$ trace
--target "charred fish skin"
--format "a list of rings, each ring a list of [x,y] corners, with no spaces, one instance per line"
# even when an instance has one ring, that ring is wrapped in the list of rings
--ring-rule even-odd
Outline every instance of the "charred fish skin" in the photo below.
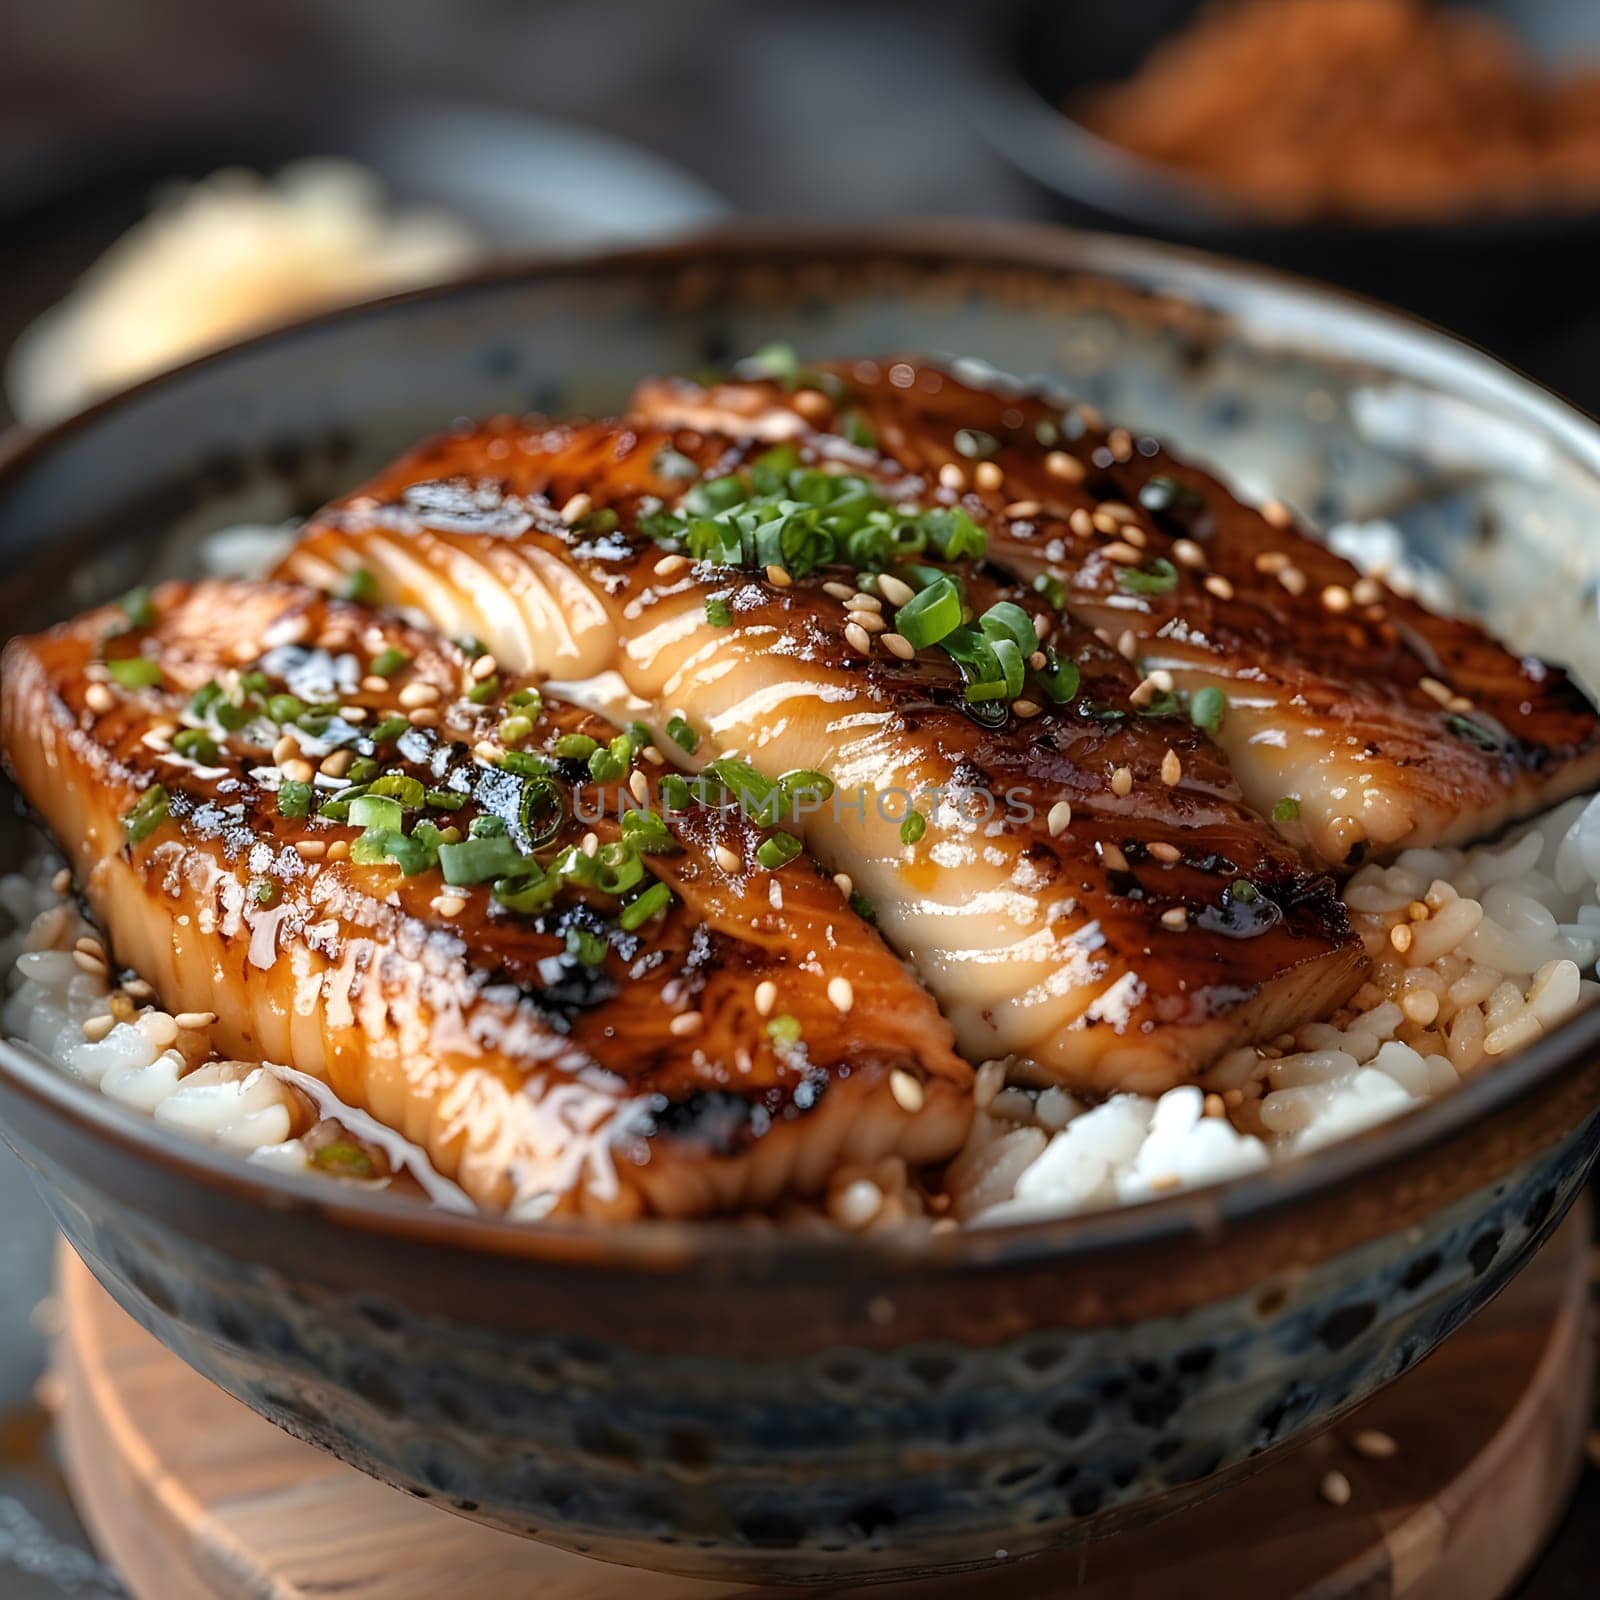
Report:
[[[774,480],[762,506],[797,506],[843,482],[863,451],[843,440],[805,436],[802,449],[686,427],[493,423],[431,442],[314,519],[284,573],[330,587],[364,574],[388,603],[424,612],[437,627],[488,629],[497,653],[534,674],[610,673],[655,726],[686,717],[700,742],[688,764],[737,757],[769,781],[794,767],[826,773],[835,802],[795,821],[795,831],[875,905],[880,927],[941,1003],[969,1060],[1015,1056],[1041,1076],[1096,1090],[1163,1088],[1190,1077],[1225,1047],[1274,1034],[1337,1003],[1359,983],[1363,964],[1331,882],[1310,872],[1249,808],[1209,740],[1116,651],[957,544],[976,528],[939,524],[950,560],[895,568],[927,586],[944,571],[958,585],[961,614],[1013,630],[1036,688],[984,707],[968,699],[972,666],[892,630],[910,586],[863,576],[847,562],[715,561],[694,550],[719,500]],[[972,819],[950,806],[923,813],[918,795],[1012,796],[1015,813]],[[670,531],[679,509],[694,521],[687,542]]]
[[[793,437],[793,424],[868,441],[877,463],[861,467],[905,493],[928,493],[965,509],[988,532],[990,559],[1056,592],[1069,612],[1114,637],[1127,636],[1144,669],[1169,673],[1181,691],[1222,696],[1227,711],[1215,731],[1251,804],[1277,818],[1287,836],[1337,867],[1409,847],[1466,842],[1594,785],[1600,777],[1600,722],[1580,689],[1558,668],[1505,650],[1474,622],[1440,616],[1359,571],[1303,529],[1282,504],[1244,505],[1213,475],[1175,456],[1153,439],[1108,424],[1090,407],[1064,404],[1023,389],[964,381],[933,364],[894,359],[831,365],[820,374],[830,392],[761,381],[707,387],[654,379],[638,389],[631,410],[644,421]]]
[[[0,725],[7,765],[66,850],[119,959],[148,978],[169,1010],[214,1010],[219,1047],[243,1058],[286,1061],[419,1143],[484,1206],[525,1215],[572,1211],[609,1220],[646,1212],[684,1216],[767,1206],[789,1194],[816,1193],[843,1161],[939,1161],[960,1145],[970,1113],[970,1069],[952,1053],[943,1019],[830,880],[805,859],[756,861],[767,833],[736,812],[695,804],[668,819],[656,771],[636,736],[518,684],[488,660],[358,606],[285,585],[164,585],[129,617],[112,607],[6,648]]]

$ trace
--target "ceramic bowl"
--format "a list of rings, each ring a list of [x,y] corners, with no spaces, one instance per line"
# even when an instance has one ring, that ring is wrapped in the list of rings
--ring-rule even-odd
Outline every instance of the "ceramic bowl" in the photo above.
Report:
[[[789,1235],[760,1225],[511,1226],[260,1170],[164,1132],[11,1047],[0,1047],[0,1119],[66,1235],[119,1302],[192,1365],[286,1429],[435,1504],[614,1562],[741,1580],[834,1581],[980,1566],[1127,1527],[1184,1503],[1335,1419],[1428,1353],[1526,1263],[1579,1190],[1600,1143],[1600,1010],[1591,1010],[1451,1097],[1317,1154],[1239,1182],[1109,1214],[931,1237]],[[1251,270],[1158,248],[1051,231],[947,226],[910,234],[758,229],[658,250],[526,267],[308,322],[160,378],[11,449],[0,470],[5,627],[37,626],[172,560],[173,542],[201,530],[305,510],[414,437],[461,414],[615,406],[638,373],[699,368],[781,338],[808,354],[900,350],[967,355],[1057,382],[1219,464],[1252,493],[1277,492],[1326,525],[1389,518],[1422,558],[1448,569],[1516,635],[1547,647],[1593,611],[1600,515],[1600,430],[1551,396],[1443,336],[1362,304]]]

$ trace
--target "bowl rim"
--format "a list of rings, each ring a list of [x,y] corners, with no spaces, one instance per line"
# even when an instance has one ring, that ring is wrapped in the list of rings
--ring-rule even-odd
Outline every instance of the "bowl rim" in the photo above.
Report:
[[[936,1233],[910,1228],[866,1235],[754,1228],[736,1219],[634,1221],[624,1226],[568,1221],[514,1221],[448,1212],[408,1195],[349,1192],[313,1174],[282,1173],[251,1163],[245,1155],[187,1138],[77,1081],[25,1046],[0,1037],[0,1090],[184,1178],[270,1210],[314,1213],[339,1226],[482,1254],[655,1272],[772,1264],[862,1275],[919,1265],[974,1270],[1055,1263],[1191,1239],[1215,1240],[1222,1229],[1362,1184],[1377,1172],[1439,1147],[1600,1052],[1600,1003],[1594,1003],[1503,1065],[1404,1115],[1243,1178],[1113,1210]],[[923,272],[1029,270],[1064,279],[1089,277],[1198,305],[1220,320],[1249,327],[1250,309],[1270,320],[1275,334],[1253,330],[1265,347],[1303,348],[1297,329],[1357,366],[1382,356],[1396,375],[1495,405],[1552,438],[1577,464],[1600,482],[1600,425],[1576,407],[1483,350],[1410,314],[1283,272],[1177,246],[1038,224],[944,219],[861,225],[768,221],[720,226],[666,243],[583,254],[555,253],[497,261],[454,280],[320,313],[272,328],[141,381],[40,430],[15,429],[0,444],[0,497],[65,443],[160,392],[276,344],[292,344],[344,323],[406,316],[408,309],[527,285],[653,278],[708,263],[733,268],[779,258],[791,266],[810,257],[860,272],[876,262]]]

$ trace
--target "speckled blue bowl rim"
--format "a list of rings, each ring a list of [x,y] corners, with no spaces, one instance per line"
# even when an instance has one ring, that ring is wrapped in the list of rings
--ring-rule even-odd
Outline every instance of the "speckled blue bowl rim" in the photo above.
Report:
[[[909,1229],[866,1235],[756,1230],[732,1221],[639,1221],[617,1229],[579,1222],[527,1223],[448,1213],[410,1196],[345,1191],[324,1178],[257,1169],[238,1155],[180,1137],[0,1039],[0,1069],[29,1098],[127,1150],[179,1170],[205,1188],[227,1190],[281,1212],[316,1211],[335,1224],[481,1253],[657,1272],[700,1269],[708,1262],[768,1261],[778,1251],[796,1271],[854,1271],[924,1262],[954,1271],[1048,1262],[1082,1264],[1097,1256],[1182,1241],[1215,1241],[1226,1227],[1361,1185],[1383,1169],[1444,1145],[1472,1124],[1513,1106],[1600,1051],[1600,1004],[1593,1004],[1510,1061],[1413,1112],[1252,1176],[1136,1206],[1077,1216],[935,1234]],[[758,222],[719,227],[664,246],[503,261],[458,280],[304,318],[183,364],[108,397],[42,431],[16,430],[0,443],[0,496],[19,472],[45,465],[55,445],[139,404],[142,396],[264,345],[292,342],[333,324],[403,317],[412,305],[445,302],[522,282],[646,278],[712,262],[722,266],[831,262],[855,273],[874,263],[916,270],[1038,271],[1116,281],[1144,293],[1195,303],[1224,322],[1235,321],[1260,348],[1325,354],[1335,342],[1344,365],[1371,364],[1471,401],[1486,402],[1541,430],[1600,481],[1600,423],[1476,346],[1411,315],[1287,273],[1180,247],[1034,224],[914,219],[875,226]]]

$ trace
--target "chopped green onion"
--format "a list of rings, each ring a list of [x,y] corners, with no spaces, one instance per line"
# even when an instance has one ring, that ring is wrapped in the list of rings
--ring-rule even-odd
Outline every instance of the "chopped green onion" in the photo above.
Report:
[[[645,854],[662,854],[675,848],[675,840],[661,817],[645,811],[627,810],[622,815],[621,826],[624,839],[638,851]]]
[[[348,814],[350,823],[357,827],[395,831],[400,831],[403,826],[403,809],[399,800],[386,796],[375,795],[369,792],[351,801]]]
[[[527,914],[543,909],[554,897],[561,887],[559,878],[553,874],[544,874],[533,862],[524,862],[518,871],[495,880],[491,891],[496,902],[515,912]]]
[[[941,574],[898,609],[895,615],[895,629],[915,648],[920,649],[944,639],[961,625],[962,605],[959,587],[951,577]]]
[[[802,1030],[800,1022],[793,1015],[785,1013],[771,1018],[766,1025],[766,1030],[773,1043],[781,1048],[792,1047],[800,1041]]]
[[[565,935],[565,948],[568,955],[575,958],[584,966],[593,967],[603,964],[608,948],[605,939],[594,931],[574,926],[567,928]]]
[[[986,553],[987,543],[985,534],[967,513],[957,508],[931,510],[923,514],[921,521],[930,543],[941,559],[953,562],[965,557],[980,558]]]
[[[1460,715],[1451,715],[1445,722],[1446,729],[1458,738],[1486,752],[1499,752],[1502,748],[1500,740],[1492,733],[1474,720]]]
[[[143,790],[123,820],[125,838],[130,845],[141,842],[164,823],[169,817],[169,796],[161,784],[152,784]]]
[[[1213,686],[1205,686],[1195,692],[1190,699],[1189,711],[1192,724],[1210,734],[1215,734],[1221,725],[1228,708],[1228,701],[1224,692]]]
[[[903,845],[912,846],[921,840],[926,831],[926,819],[919,811],[910,810],[902,822],[899,831],[899,836]]]
[[[525,687],[511,693],[507,698],[507,706],[513,710],[521,712],[531,719],[537,719],[542,709],[542,695],[537,688]]]
[[[370,664],[370,672],[374,675],[389,678],[410,664],[412,657],[406,652],[396,647],[387,647],[373,658]]]
[[[313,795],[313,786],[307,782],[285,778],[280,782],[276,796],[278,815],[288,818],[304,818],[309,816]]]
[[[270,688],[272,682],[262,670],[252,670],[242,675],[238,684],[241,693],[247,695],[265,695]]]
[[[321,799],[316,807],[318,816],[332,821],[345,822],[349,821],[349,809],[354,800],[367,792],[366,787],[358,784],[349,786],[333,796]]]
[[[392,715],[383,719],[373,727],[369,736],[376,745],[391,742],[397,739],[410,729],[411,725],[405,716]]]
[[[251,881],[249,889],[251,900],[256,905],[269,908],[277,904],[280,897],[280,885],[273,880],[265,878],[257,878]]]
[[[731,625],[733,618],[732,609],[727,599],[722,597],[711,597],[706,600],[704,609],[707,622],[713,626],[724,627]]]
[[[1039,642],[1032,618],[1021,607],[1010,601],[998,601],[987,609],[979,619],[980,630],[994,643],[1004,638],[1014,643],[1024,656],[1030,655],[1039,649]]]
[[[350,601],[370,605],[378,600],[380,591],[377,580],[371,572],[364,568],[359,567],[350,572],[343,589],[343,598]]]
[[[1158,474],[1150,478],[1139,490],[1140,505],[1153,512],[1187,513],[1203,508],[1204,500],[1198,491],[1169,474]]]
[[[1178,568],[1163,556],[1152,557],[1143,567],[1120,567],[1117,571],[1117,581],[1122,588],[1131,593],[1147,595],[1164,595],[1175,591],[1178,581]]]
[[[1301,814],[1301,805],[1298,798],[1291,796],[1285,796],[1276,801],[1272,809],[1271,815],[1274,822],[1283,823],[1298,820]]]
[[[175,753],[204,765],[215,764],[219,754],[216,744],[204,730],[184,727],[174,735],[172,743]]]
[[[672,904],[673,894],[666,884],[656,881],[622,909],[618,920],[621,927],[626,931],[635,931],[655,916],[663,912]]]
[[[132,626],[137,628],[150,627],[156,620],[156,613],[148,586],[140,586],[132,589],[122,596],[118,603]]]
[[[369,793],[373,796],[394,798],[405,810],[418,810],[424,805],[426,791],[422,781],[404,774],[390,773],[377,779],[370,784]]]
[[[501,741],[507,745],[516,745],[530,737],[534,728],[534,722],[523,713],[514,713],[502,719],[498,725],[497,734]]]
[[[505,821],[500,817],[491,813],[482,813],[470,821],[468,831],[472,838],[506,836],[508,831]]]
[[[467,698],[472,704],[483,705],[492,703],[498,693],[500,685],[498,675],[491,674],[489,677],[473,682],[467,692]]]
[[[698,747],[700,735],[682,716],[674,715],[666,724],[667,735],[682,749],[687,753],[691,753]]]
[[[621,777],[627,769],[627,762],[617,756],[611,749],[602,747],[595,750],[590,756],[588,762],[588,770],[591,778],[598,783],[612,782]]]
[[[551,769],[551,762],[541,755],[524,751],[510,750],[502,753],[498,759],[498,766],[503,770],[520,776],[529,777],[546,775]]]
[[[474,836],[453,844],[441,845],[438,852],[440,868],[446,882],[453,886],[468,886],[527,872],[530,864],[505,834]]]
[[[594,857],[593,879],[595,886],[604,894],[619,895],[636,886],[643,879],[645,868],[630,840],[625,839],[611,842],[601,847]]]
[[[839,420],[839,434],[850,443],[864,449],[876,450],[878,445],[877,434],[859,411],[852,410],[845,413]]]
[[[392,829],[379,826],[370,826],[350,844],[350,859],[354,864],[366,866],[383,865],[390,859],[388,847],[391,839],[401,836]]]
[[[877,920],[874,904],[858,890],[852,892],[849,897],[849,903],[851,910],[869,924],[875,924]]]
[[[662,777],[660,787],[664,805],[675,813],[688,810],[693,801],[688,781],[678,774],[670,773]]]
[[[319,1169],[344,1177],[356,1179],[371,1179],[375,1174],[374,1164],[370,1156],[360,1145],[348,1140],[335,1140],[318,1148],[311,1156],[311,1163]]]
[[[1073,661],[1060,655],[1054,645],[1045,649],[1046,665],[1036,675],[1044,692],[1051,701],[1058,704],[1068,702],[1077,694],[1081,676],[1079,666]]]
[[[553,752],[558,758],[567,759],[587,760],[599,748],[598,741],[590,736],[578,733],[568,733],[558,737],[551,748]]]
[[[293,694],[273,694],[266,702],[267,715],[275,722],[282,724],[294,722],[306,713],[307,705]]]
[[[203,718],[214,704],[223,698],[224,691],[215,680],[210,680],[202,686],[191,696],[188,708],[191,714]]]
[[[431,808],[453,811],[461,808],[466,802],[466,796],[451,790],[433,788],[425,790],[424,803]]]
[[[1060,611],[1066,607],[1068,592],[1065,581],[1051,573],[1040,573],[1034,578],[1032,586],[1034,591],[1042,596],[1053,609]]]
[[[380,765],[374,758],[365,756],[355,756],[344,774],[350,785],[365,785],[379,774]]]
[[[781,831],[772,834],[763,841],[756,851],[757,862],[769,871],[777,871],[800,855],[803,848],[800,841],[792,835]]]
[[[157,661],[150,657],[137,655],[106,661],[106,667],[111,677],[124,689],[135,689],[160,686],[163,679],[162,669]]]
[[[521,827],[531,846],[536,848],[550,842],[558,835],[566,820],[567,812],[562,789],[547,774],[537,773],[526,777],[519,799],[518,816]]]

